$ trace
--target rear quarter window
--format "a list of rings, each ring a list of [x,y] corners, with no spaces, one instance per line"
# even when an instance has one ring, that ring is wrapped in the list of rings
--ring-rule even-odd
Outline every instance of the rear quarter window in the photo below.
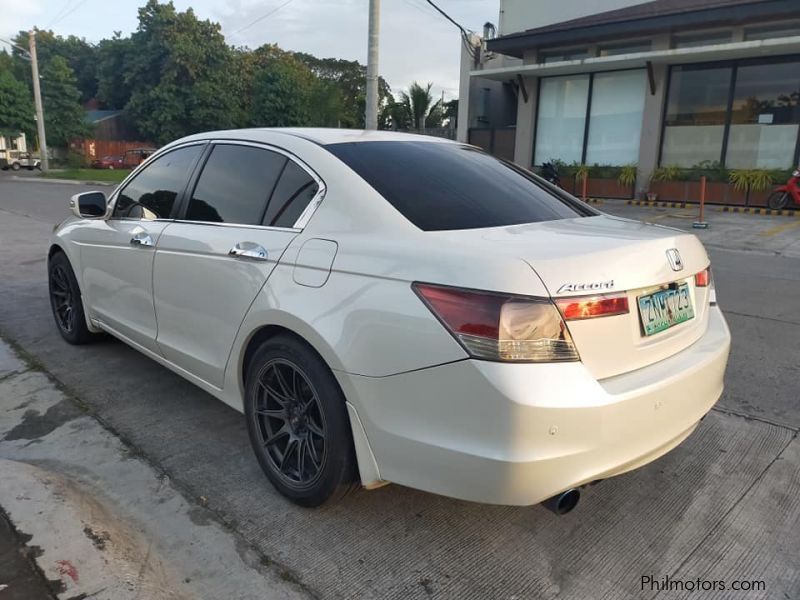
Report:
[[[413,141],[378,141],[330,144],[325,147],[357,173],[412,223],[424,231],[452,230],[494,227],[588,216],[597,214],[577,201],[559,196],[545,188],[532,174],[470,146],[437,142]]]

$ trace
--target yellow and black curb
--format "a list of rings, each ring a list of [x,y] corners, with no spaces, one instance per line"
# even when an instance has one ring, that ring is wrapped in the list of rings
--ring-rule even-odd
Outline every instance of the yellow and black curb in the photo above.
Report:
[[[688,203],[682,202],[665,202],[637,200],[627,200],[626,202],[628,205],[639,206],[657,207],[670,208],[686,208]]]
[[[729,206],[723,206],[718,208],[718,211],[745,214],[765,215],[780,216],[789,216],[800,217],[800,210],[793,210],[785,209],[779,210],[764,208]]]

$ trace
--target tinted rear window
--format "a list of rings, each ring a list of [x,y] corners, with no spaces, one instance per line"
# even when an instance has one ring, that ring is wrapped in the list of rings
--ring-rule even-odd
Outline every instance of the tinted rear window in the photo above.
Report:
[[[377,141],[332,144],[325,147],[356,172],[412,223],[424,231],[484,228],[578,217],[593,213],[568,200],[557,197],[536,182],[533,175],[471,147],[457,144],[411,141]]]

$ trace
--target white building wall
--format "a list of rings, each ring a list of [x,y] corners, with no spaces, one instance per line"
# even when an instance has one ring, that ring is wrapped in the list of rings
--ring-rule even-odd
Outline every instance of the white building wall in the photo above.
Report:
[[[599,13],[643,3],[643,0],[500,0],[500,10],[498,30],[498,35],[505,35]]]

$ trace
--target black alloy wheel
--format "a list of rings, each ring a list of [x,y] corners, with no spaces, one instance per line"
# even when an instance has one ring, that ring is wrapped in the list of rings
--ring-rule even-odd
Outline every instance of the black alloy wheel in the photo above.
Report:
[[[301,506],[312,507],[339,499],[356,486],[357,470],[353,440],[344,396],[330,369],[320,356],[302,340],[289,334],[280,334],[262,343],[249,359],[245,382],[245,412],[251,444],[261,467],[270,481],[280,493]]]
[[[274,468],[286,481],[288,485],[302,487],[310,485],[319,477],[327,450],[324,415],[321,409],[317,393],[302,371],[296,365],[285,359],[276,358],[264,365],[259,373],[254,416],[259,437]]]
[[[49,296],[53,315],[58,329],[63,338],[68,342],[75,345],[88,343],[103,336],[99,333],[94,333],[89,330],[87,325],[79,286],[69,261],[65,254],[60,251],[51,256],[48,263]]]

